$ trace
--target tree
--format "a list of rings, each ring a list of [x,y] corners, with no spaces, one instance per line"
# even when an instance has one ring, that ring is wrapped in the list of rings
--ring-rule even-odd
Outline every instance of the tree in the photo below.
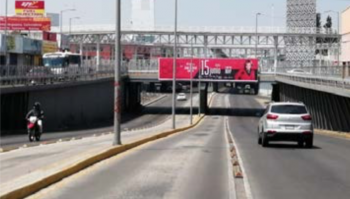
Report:
[[[316,15],[316,28],[319,28],[317,29],[321,28],[321,15],[322,14],[318,13]]]
[[[332,27],[332,18],[329,16],[328,15],[326,22],[324,26],[324,28],[329,29],[333,28]]]

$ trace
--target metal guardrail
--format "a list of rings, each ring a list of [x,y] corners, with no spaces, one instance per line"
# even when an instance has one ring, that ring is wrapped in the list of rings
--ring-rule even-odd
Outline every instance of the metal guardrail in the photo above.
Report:
[[[98,67],[94,66],[86,65],[82,67],[71,68],[68,70],[64,70],[59,73],[53,69],[41,66],[37,67],[29,66],[8,66],[7,68],[4,66],[0,66],[0,80],[1,86],[30,85],[37,85],[61,83],[65,83],[77,81],[86,81],[112,77],[114,76],[114,65],[103,65]],[[345,89],[350,89],[350,77],[343,79],[344,71],[343,67],[334,66],[332,67],[305,67],[301,68],[289,67],[277,68],[277,72],[265,71],[261,71],[261,75],[268,75],[298,82],[328,86]],[[152,59],[150,60],[131,60],[128,62],[123,63],[121,70],[124,75],[128,74],[142,76],[142,75],[157,74],[158,72],[158,59]]]
[[[291,80],[297,82],[305,83],[307,84],[325,86],[332,87],[340,89],[343,89],[349,92],[350,92],[350,79],[346,79],[330,77],[321,76],[305,75],[296,75],[285,73],[277,73],[276,76],[287,80]]]
[[[241,27],[219,26],[178,26],[178,32],[194,32],[226,33],[255,33],[255,27]],[[298,28],[276,27],[267,27],[261,26],[257,28],[259,33],[272,33],[308,34],[338,34],[338,31],[332,29],[320,28]],[[115,32],[115,25],[76,25],[71,27],[71,33],[82,33],[105,32]],[[128,25],[124,25],[121,27],[122,31],[131,32],[171,32],[174,30],[174,26],[157,25],[155,26],[138,26],[136,27]],[[69,32],[69,26],[63,26],[63,32]],[[54,28],[53,31],[59,32],[59,30]]]
[[[10,86],[17,86],[24,85],[28,86],[33,85],[42,85],[49,84],[66,83],[80,81],[87,81],[105,78],[112,77],[114,76],[114,66],[99,66],[98,68],[85,66],[79,67],[57,68],[50,68],[42,66],[0,66],[0,82],[1,87]],[[127,67],[123,66],[121,70],[123,74],[127,74]]]

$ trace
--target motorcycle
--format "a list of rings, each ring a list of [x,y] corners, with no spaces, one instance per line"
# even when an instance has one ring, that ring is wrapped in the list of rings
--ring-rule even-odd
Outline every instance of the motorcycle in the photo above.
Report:
[[[32,142],[35,140],[38,141],[40,141],[41,135],[41,133],[39,129],[38,121],[39,121],[38,117],[34,116],[31,116],[28,120],[27,127],[28,131],[29,141]]]

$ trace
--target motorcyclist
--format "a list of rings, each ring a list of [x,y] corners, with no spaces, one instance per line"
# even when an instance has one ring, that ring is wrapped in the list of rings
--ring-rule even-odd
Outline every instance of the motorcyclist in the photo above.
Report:
[[[38,118],[37,124],[39,128],[40,133],[42,134],[43,132],[43,127],[42,120],[44,117],[44,112],[41,108],[41,104],[39,102],[35,102],[33,108],[27,113],[26,118],[28,121],[30,117],[34,116]]]

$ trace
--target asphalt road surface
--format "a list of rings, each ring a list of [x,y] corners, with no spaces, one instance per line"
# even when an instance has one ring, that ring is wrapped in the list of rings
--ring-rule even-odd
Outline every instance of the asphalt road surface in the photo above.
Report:
[[[230,112],[231,117],[229,119],[230,129],[236,141],[243,160],[243,164],[247,174],[253,198],[258,199],[328,199],[332,198],[341,199],[350,199],[350,157],[349,153],[350,145],[350,141],[318,135],[315,135],[314,143],[315,147],[312,149],[299,148],[296,143],[284,143],[274,142],[269,148],[264,148],[257,144],[257,127],[259,118],[254,117],[254,112],[260,111],[261,105],[257,103],[254,96],[231,96],[230,101],[232,109]]]
[[[33,198],[93,198],[146,198],[153,199],[164,198],[168,199],[189,198],[214,199],[229,198],[233,195],[232,182],[232,173],[229,173],[228,144],[224,128],[224,117],[220,116],[208,116],[201,122],[199,126],[186,132],[178,134],[169,138],[154,142],[103,162],[83,171],[33,195]],[[220,106],[224,104],[223,98],[219,96],[215,97],[214,104]]]
[[[123,130],[139,128],[144,128],[156,125],[165,121],[169,116],[169,112],[171,112],[171,106],[172,100],[171,95],[167,95],[167,96],[145,107],[143,111],[139,113],[133,115],[129,114],[125,117],[129,118],[122,124],[121,129]],[[113,127],[107,127],[73,131],[44,133],[41,140],[43,142],[51,141],[68,138],[79,137],[84,137],[89,136],[100,133],[109,132],[113,130]],[[14,147],[29,143],[27,135],[16,135],[12,136],[2,136],[0,140],[0,147]],[[176,103],[179,108],[178,113],[183,113],[188,110],[180,107],[183,107],[190,102],[186,101],[180,101]],[[194,95],[194,99],[195,97],[198,95]]]

